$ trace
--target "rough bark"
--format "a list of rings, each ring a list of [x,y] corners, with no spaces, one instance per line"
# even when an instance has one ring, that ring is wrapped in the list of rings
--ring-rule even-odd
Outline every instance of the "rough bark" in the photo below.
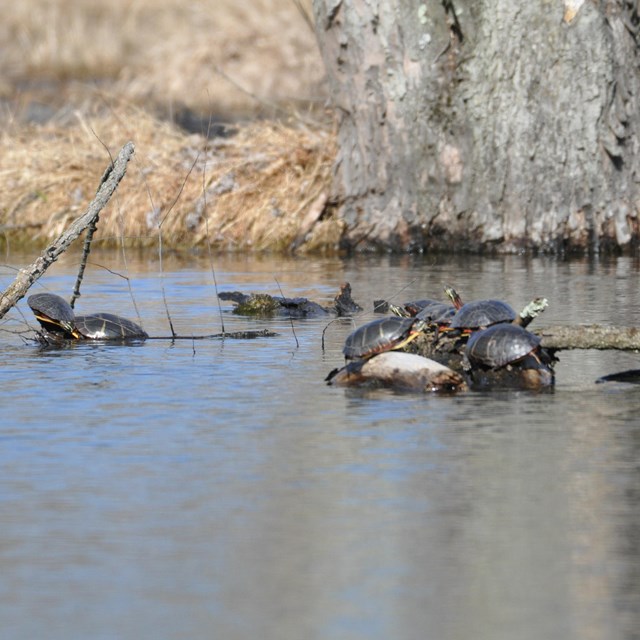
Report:
[[[317,32],[338,117],[339,146],[332,199],[346,224],[345,247],[351,249],[478,249],[490,247],[500,251],[530,249],[597,251],[604,247],[633,248],[638,239],[640,95],[640,77],[637,39],[638,7],[628,0],[550,0],[533,4],[505,0],[408,0],[399,4],[365,0],[313,0]]]

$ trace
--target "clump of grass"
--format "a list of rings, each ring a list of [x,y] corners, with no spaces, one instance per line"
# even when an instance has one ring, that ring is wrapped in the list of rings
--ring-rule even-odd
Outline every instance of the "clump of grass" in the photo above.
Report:
[[[0,225],[7,239],[43,245],[61,232],[87,206],[108,159],[107,147],[113,156],[128,139],[133,140],[137,151],[119,190],[101,216],[96,239],[104,243],[125,241],[132,246],[156,245],[160,231],[164,246],[211,246],[221,249],[288,250],[294,242],[302,248],[334,249],[339,239],[340,227],[335,221],[320,220],[321,210],[309,217],[310,210],[326,201],[336,149],[335,135],[329,129],[261,121],[241,125],[233,137],[210,140],[198,135],[188,135],[167,122],[159,121],[143,110],[121,104],[116,108],[88,113],[77,113],[75,123],[62,127],[53,123],[5,132],[0,138]]]

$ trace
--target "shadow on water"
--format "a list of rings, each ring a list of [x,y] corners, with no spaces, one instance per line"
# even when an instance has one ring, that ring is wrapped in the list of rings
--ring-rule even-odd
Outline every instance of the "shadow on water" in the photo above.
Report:
[[[0,433],[1,619],[6,638],[161,638],[212,637],[400,639],[445,638],[637,638],[640,558],[639,492],[640,397],[634,384],[593,384],[603,374],[639,367],[638,354],[562,352],[554,393],[500,392],[437,397],[377,391],[355,392],[325,386],[323,377],[342,362],[341,346],[351,326],[348,320],[332,323],[321,342],[326,320],[258,320],[239,317],[222,307],[227,331],[267,328],[279,334],[267,340],[151,341],[134,345],[84,344],[61,350],[43,350],[4,332],[0,390],[4,408]],[[373,299],[395,296],[396,300],[439,295],[444,283],[453,284],[468,298],[500,295],[518,308],[537,294],[549,297],[550,306],[538,323],[600,322],[634,326],[639,318],[638,265],[627,259],[593,262],[519,258],[420,258],[407,256],[342,260],[221,258],[215,269],[221,287],[279,294],[276,278],[286,295],[302,295],[327,303],[346,280],[365,309],[358,322],[370,319]],[[164,279],[173,320],[180,333],[206,334],[221,330],[208,262],[189,255],[166,259]],[[145,328],[152,336],[167,332],[155,258],[142,255],[128,265]],[[105,271],[93,269],[78,304],[82,312],[107,311],[133,317],[125,285]],[[75,275],[75,263],[69,257],[41,282],[56,293],[69,292]],[[96,261],[121,270],[118,256],[103,255]],[[16,313],[6,327],[25,327]]]

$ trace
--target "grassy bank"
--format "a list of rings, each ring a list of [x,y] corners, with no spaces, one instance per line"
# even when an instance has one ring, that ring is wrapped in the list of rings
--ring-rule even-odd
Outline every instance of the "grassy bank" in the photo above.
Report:
[[[294,245],[304,249],[332,249],[338,241],[341,226],[331,219],[318,219],[329,188],[331,167],[335,153],[335,138],[320,105],[323,99],[322,70],[315,40],[306,19],[311,11],[293,0],[257,0],[244,7],[230,0],[195,1],[186,7],[177,0],[151,0],[99,2],[30,0],[8,6],[0,30],[0,93],[3,125],[0,143],[0,223],[6,241],[43,245],[81,212],[91,198],[107,162],[128,139],[136,144],[136,154],[116,197],[101,217],[98,239],[112,243],[124,237],[131,244],[154,244],[161,230],[165,244],[176,246],[212,245],[224,249],[288,250]],[[188,132],[171,120],[186,112],[204,133],[212,121],[232,124],[233,136],[214,137]]]

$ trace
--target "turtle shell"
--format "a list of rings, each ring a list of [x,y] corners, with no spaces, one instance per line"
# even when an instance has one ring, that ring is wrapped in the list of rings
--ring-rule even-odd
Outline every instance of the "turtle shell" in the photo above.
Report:
[[[538,336],[517,325],[503,323],[494,325],[474,333],[470,337],[466,346],[466,356],[472,366],[476,365],[496,369],[517,361],[539,348],[541,340]]]
[[[465,304],[456,312],[451,321],[451,327],[455,329],[475,329],[489,326],[499,323],[511,323],[516,317],[516,313],[512,307],[506,303],[500,300],[489,299],[483,300],[472,301]]]
[[[385,351],[391,350],[400,346],[405,339],[409,337],[414,326],[422,323],[416,323],[415,318],[404,318],[396,316],[390,316],[374,320],[354,330],[346,339],[343,351],[346,359],[366,358]]]
[[[129,320],[113,314],[107,313],[98,313],[82,316],[76,316],[75,321],[76,328],[84,338],[96,340],[119,340],[142,339],[147,338],[148,334],[137,324]]]

